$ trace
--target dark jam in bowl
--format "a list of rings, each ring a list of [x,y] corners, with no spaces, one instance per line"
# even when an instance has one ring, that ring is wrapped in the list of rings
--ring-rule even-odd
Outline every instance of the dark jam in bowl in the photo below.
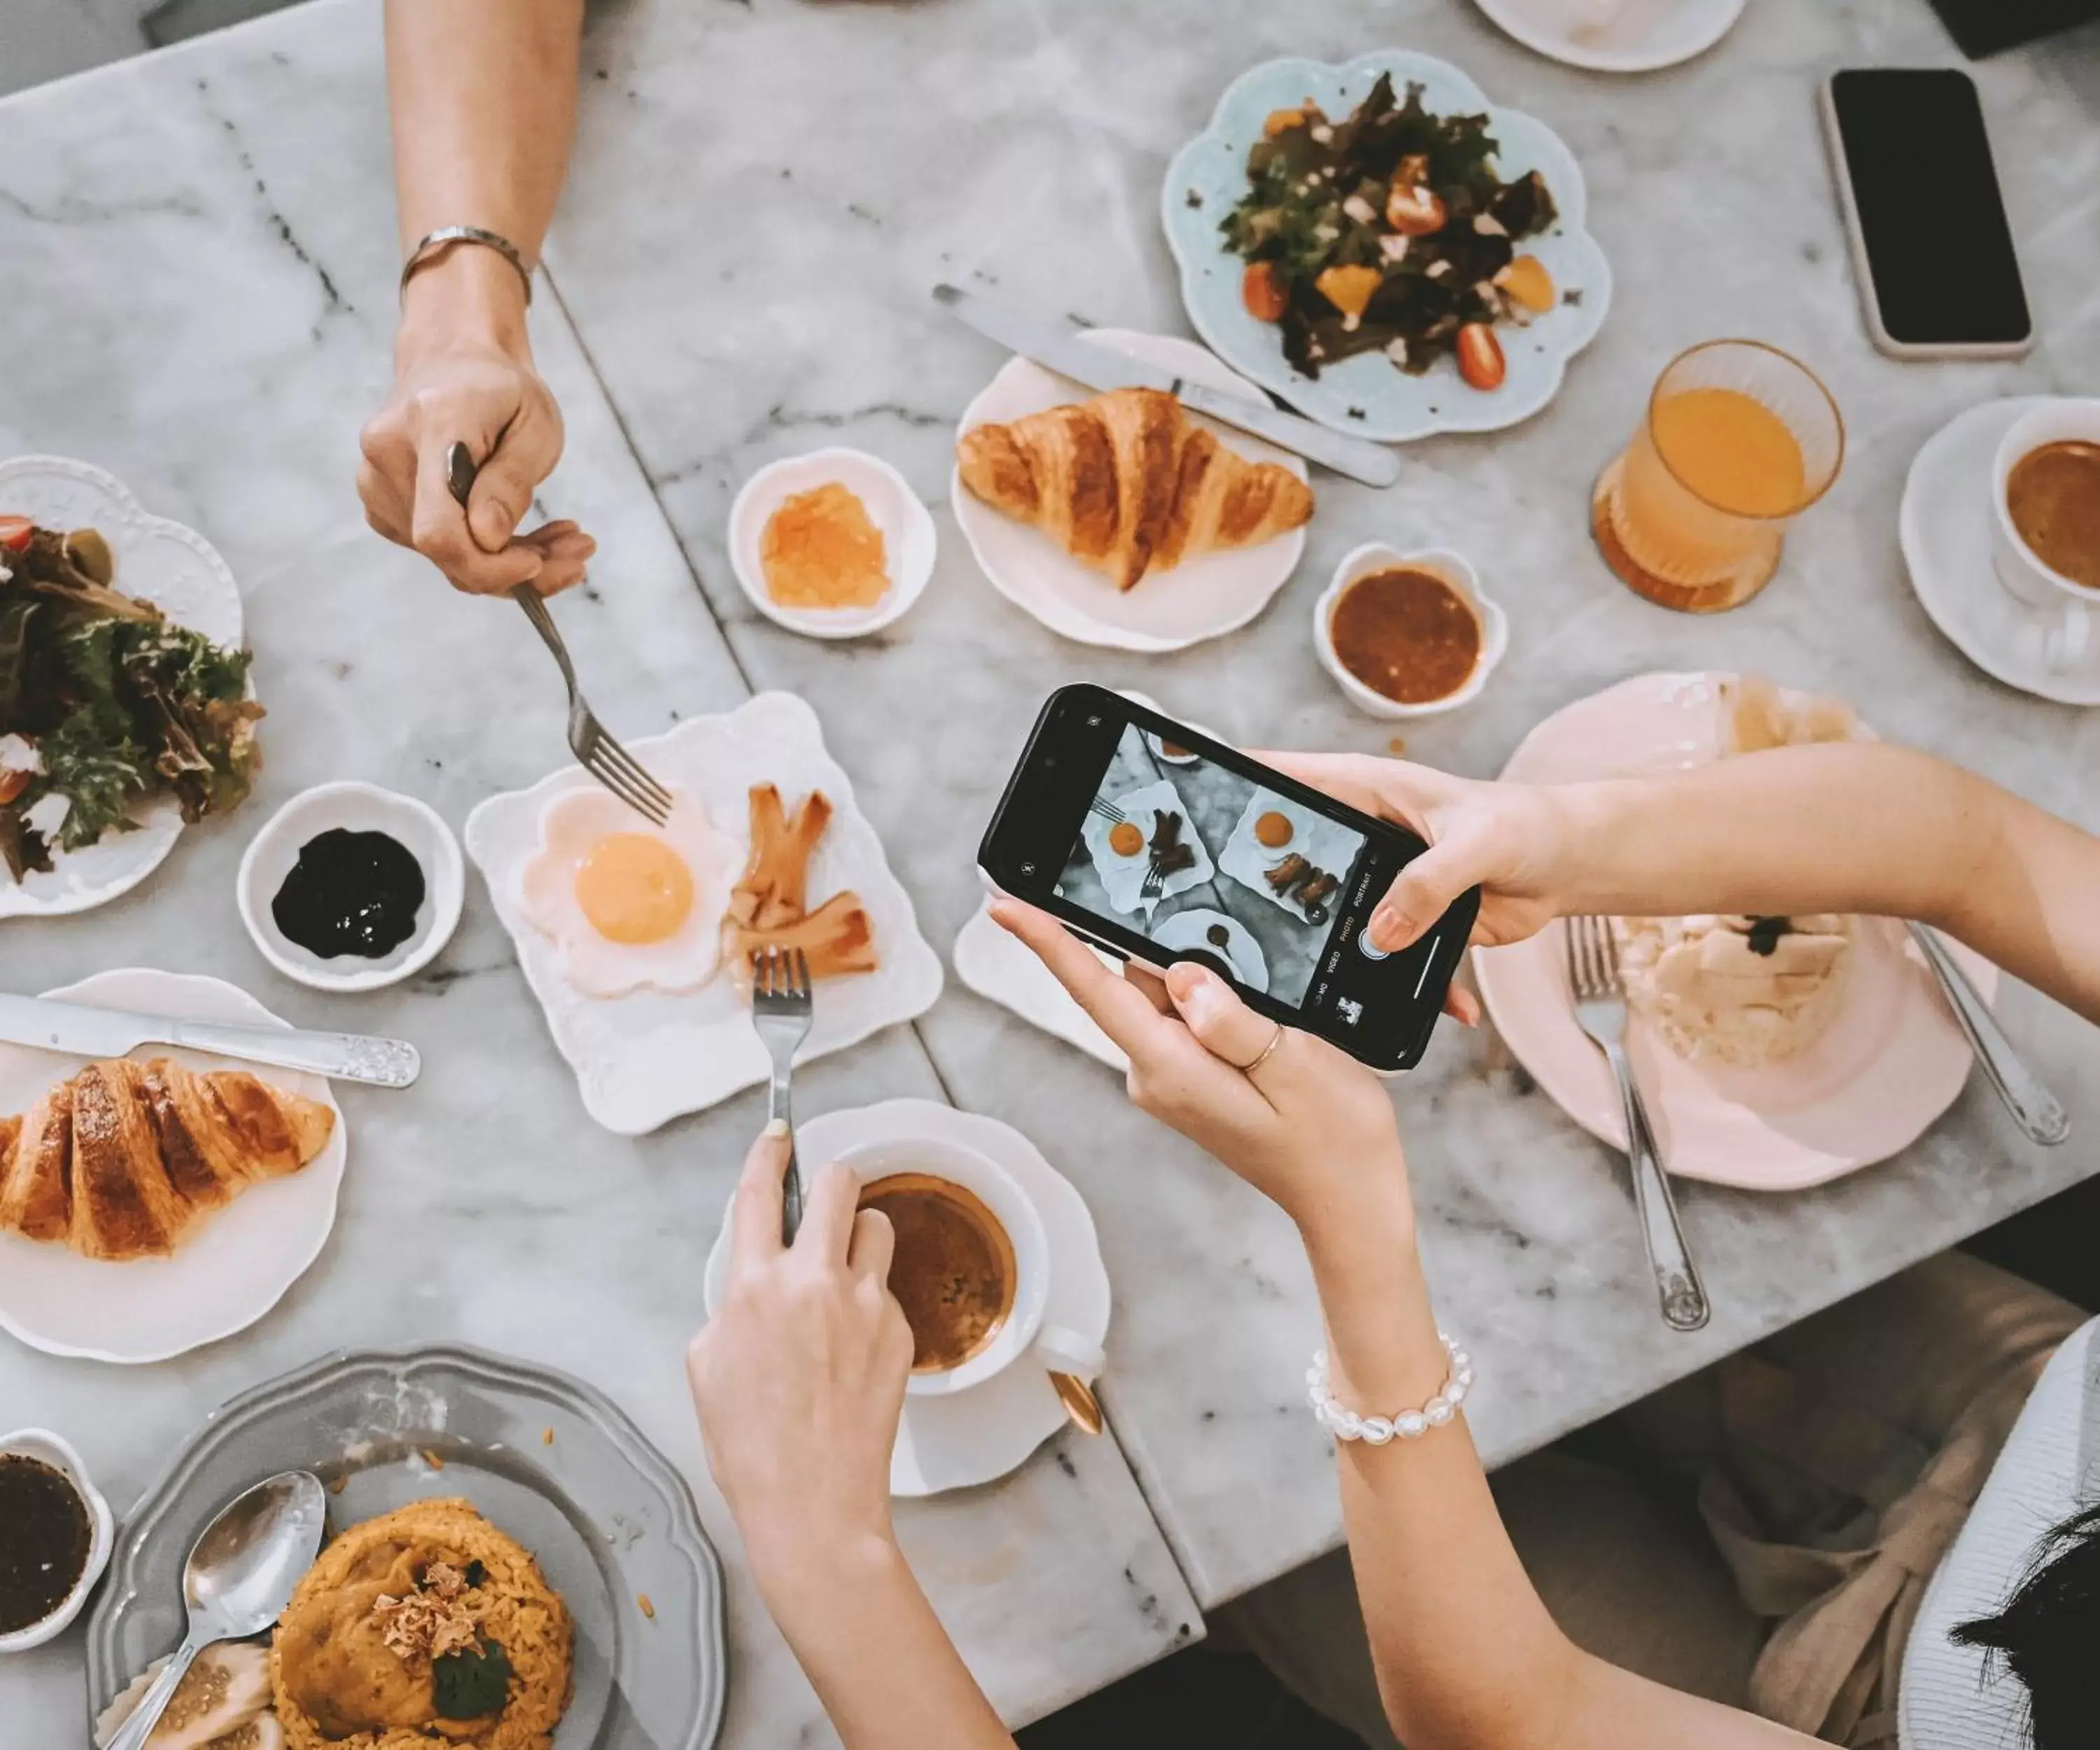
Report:
[[[14,1633],[45,1620],[64,1603],[86,1570],[92,1544],[92,1523],[86,1504],[64,1473],[33,1457],[0,1453],[0,1633]]]
[[[271,916],[286,938],[323,959],[349,955],[368,959],[382,959],[412,937],[426,893],[426,877],[414,855],[385,832],[332,828],[307,843],[271,903]]]

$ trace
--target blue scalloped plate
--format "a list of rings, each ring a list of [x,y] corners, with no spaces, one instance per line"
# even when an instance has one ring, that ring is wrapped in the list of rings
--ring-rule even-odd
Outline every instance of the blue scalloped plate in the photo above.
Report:
[[[1555,133],[1527,114],[1493,105],[1466,74],[1438,59],[1407,51],[1369,52],[1338,67],[1297,57],[1265,63],[1242,75],[1221,95],[1208,128],[1186,144],[1171,162],[1162,191],[1162,223],[1180,271],[1184,304],[1198,333],[1221,359],[1313,419],[1339,431],[1382,441],[1405,441],[1445,431],[1488,431],[1514,425],[1542,409],[1559,390],[1568,361],[1595,337],[1609,306],[1612,282],[1607,259],[1587,231],[1586,184],[1574,156]],[[1560,216],[1551,231],[1523,245],[1544,262],[1564,293],[1562,303],[1526,327],[1498,326],[1508,364],[1505,383],[1487,393],[1466,386],[1448,358],[1421,376],[1407,375],[1377,352],[1344,360],[1309,379],[1286,362],[1277,328],[1249,315],[1241,302],[1242,260],[1229,249],[1218,227],[1248,187],[1245,162],[1269,112],[1312,98],[1338,119],[1366,98],[1381,73],[1391,73],[1396,91],[1418,82],[1429,110],[1438,114],[1488,112],[1499,147],[1496,165],[1506,179],[1538,170],[1552,195]]]

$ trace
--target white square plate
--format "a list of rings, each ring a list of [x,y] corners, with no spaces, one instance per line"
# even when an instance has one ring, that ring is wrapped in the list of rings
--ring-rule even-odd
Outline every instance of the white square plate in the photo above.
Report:
[[[472,811],[463,834],[562,1053],[575,1071],[585,1108],[599,1123],[620,1134],[642,1135],[683,1113],[702,1110],[769,1077],[769,1060],[748,1020],[748,1005],[726,969],[700,990],[674,994],[646,990],[620,999],[586,997],[562,978],[553,945],[524,918],[518,887],[523,866],[540,848],[541,818],[555,796],[594,782],[579,766],[569,766],[525,791],[492,796]],[[748,789],[772,782],[791,810],[810,791],[822,790],[834,804],[834,816],[810,862],[811,906],[846,888],[857,892],[869,913],[880,966],[876,972],[825,980],[816,986],[814,1025],[796,1060],[801,1063],[854,1046],[884,1027],[911,1020],[929,1008],[942,989],[942,963],[920,931],[910,899],[891,871],[877,834],[858,809],[848,777],[827,753],[816,714],[796,695],[770,691],[728,713],[692,718],[663,736],[631,743],[629,750],[661,782],[688,792],[703,804],[716,827],[748,851]]]
[[[1211,858],[1195,831],[1187,804],[1171,782],[1162,781],[1108,799],[1129,822],[1138,825],[1145,835],[1146,848],[1133,857],[1120,857],[1110,847],[1109,838],[1117,823],[1090,809],[1082,832],[1111,905],[1119,912],[1130,913],[1143,909],[1149,916],[1161,901],[1210,879],[1214,871]],[[1147,898],[1142,890],[1150,866],[1149,845],[1162,812],[1180,813],[1183,822],[1183,842],[1196,853],[1194,864],[1166,877],[1159,891]]]
[[[1297,919],[1306,921],[1302,906],[1268,887],[1265,875],[1291,853],[1304,856],[1315,867],[1330,872],[1345,886],[1363,842],[1354,831],[1290,800],[1264,790],[1249,801],[1218,861],[1224,874],[1275,904]],[[1294,827],[1292,839],[1274,850],[1260,844],[1254,836],[1255,822],[1263,815],[1273,812],[1282,813]]]

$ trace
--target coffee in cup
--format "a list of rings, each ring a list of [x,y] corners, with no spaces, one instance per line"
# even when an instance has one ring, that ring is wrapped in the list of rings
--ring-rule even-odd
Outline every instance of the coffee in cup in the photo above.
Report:
[[[889,1219],[896,1239],[888,1285],[902,1307],[914,1338],[913,1373],[946,1373],[960,1367],[990,1347],[1012,1313],[1019,1280],[1014,1245],[986,1202],[963,1185],[929,1172],[894,1171],[862,1188],[860,1207],[880,1210]]]
[[[2095,642],[2096,622],[2100,622],[2100,399],[2044,400],[2014,421],[2000,443],[1992,476],[1993,558],[1998,577],[2007,592],[2023,606],[2045,666],[2058,672],[2080,666]]]
[[[2006,509],[2013,527],[2033,555],[2052,571],[2087,589],[2100,592],[2100,442],[2067,438],[2042,444],[2013,462],[2006,480]]]

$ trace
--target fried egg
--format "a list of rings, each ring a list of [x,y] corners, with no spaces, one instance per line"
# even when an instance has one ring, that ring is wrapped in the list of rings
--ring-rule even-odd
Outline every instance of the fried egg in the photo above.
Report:
[[[574,988],[593,997],[615,998],[646,989],[676,993],[694,990],[707,984],[718,971],[722,921],[743,857],[739,845],[713,825],[697,799],[675,788],[668,822],[660,829],[611,794],[593,787],[564,791],[551,801],[540,821],[540,848],[521,871],[520,895],[524,915],[535,929],[553,943],[562,977]]]

